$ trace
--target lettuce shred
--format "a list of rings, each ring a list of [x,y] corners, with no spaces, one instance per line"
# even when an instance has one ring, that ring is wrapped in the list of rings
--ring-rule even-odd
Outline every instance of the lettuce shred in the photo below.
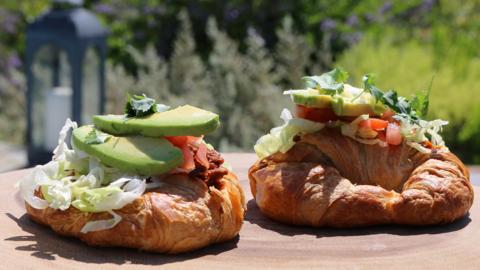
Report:
[[[65,141],[69,130],[77,128],[77,124],[68,118],[59,135],[58,145],[55,149],[52,160],[46,164],[36,166],[30,174],[19,182],[18,187],[23,198],[32,208],[43,209],[49,207],[54,209],[65,210],[72,206],[83,212],[109,212],[114,218],[103,221],[93,221],[88,223],[81,229],[84,233],[92,231],[108,229],[116,225],[122,218],[111,210],[122,208],[133,201],[144,193],[146,188],[146,179],[136,175],[128,175],[115,168],[109,167],[103,164],[97,159],[77,149],[70,149]],[[44,197],[42,199],[36,195],[39,190]]]
[[[263,136],[255,143],[254,150],[259,158],[263,158],[277,152],[286,153],[295,143],[292,139],[297,135],[315,132],[322,129],[325,125],[324,124],[300,118],[293,118],[291,113],[288,109],[284,109],[281,114],[281,118],[285,123],[281,126],[271,129],[270,133]]]

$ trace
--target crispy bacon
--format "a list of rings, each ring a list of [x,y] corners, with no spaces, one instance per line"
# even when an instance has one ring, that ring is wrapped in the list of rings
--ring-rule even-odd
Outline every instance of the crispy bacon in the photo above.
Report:
[[[179,167],[170,172],[172,174],[180,174],[185,173],[192,177],[201,179],[207,183],[207,185],[216,185],[219,179],[221,179],[224,175],[228,174],[228,170],[221,165],[225,162],[224,161],[220,154],[214,150],[208,149],[205,143],[201,141],[201,137],[183,136],[176,136],[172,137],[166,137],[172,144],[181,149],[184,156],[184,163]]]
[[[222,166],[224,160],[219,153],[214,150],[208,149],[205,146],[206,154],[206,160],[209,160],[207,165],[198,154],[199,151],[203,151],[200,147],[196,148],[193,145],[192,150],[195,152],[194,157],[196,168],[188,174],[192,177],[199,178],[207,183],[207,185],[217,185],[219,180],[225,175],[228,174],[228,170]]]

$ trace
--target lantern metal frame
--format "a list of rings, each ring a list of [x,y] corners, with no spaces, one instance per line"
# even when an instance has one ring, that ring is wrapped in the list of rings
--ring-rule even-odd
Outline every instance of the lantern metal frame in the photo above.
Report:
[[[94,48],[98,55],[99,63],[98,77],[99,81],[99,105],[98,112],[104,113],[105,95],[105,63],[107,55],[107,45],[106,40],[108,33],[107,29],[103,27],[94,14],[83,8],[78,6],[73,6],[72,8],[66,9],[51,9],[39,17],[27,27],[26,42],[25,63],[27,79],[27,133],[26,140],[28,147],[28,160],[30,165],[46,162],[51,159],[52,152],[41,147],[33,146],[32,139],[32,114],[34,83],[34,75],[32,69],[35,59],[36,53],[45,46],[52,45],[62,50],[66,53],[70,69],[71,87],[73,91],[72,98],[72,108],[71,115],[73,120],[81,124],[82,107],[83,67],[85,56],[88,49]],[[58,86],[58,77],[56,83],[54,74],[53,82],[54,86]]]

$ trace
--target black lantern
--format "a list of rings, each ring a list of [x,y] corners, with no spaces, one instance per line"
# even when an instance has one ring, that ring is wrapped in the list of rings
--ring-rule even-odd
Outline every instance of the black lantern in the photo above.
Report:
[[[104,109],[105,99],[105,63],[107,47],[106,43],[107,31],[93,14],[82,7],[82,0],[54,0],[52,8],[28,25],[26,39],[27,108],[27,139],[29,164],[45,163],[50,160],[52,151],[57,144],[58,134],[67,117],[81,124],[89,123],[92,115],[102,113]]]

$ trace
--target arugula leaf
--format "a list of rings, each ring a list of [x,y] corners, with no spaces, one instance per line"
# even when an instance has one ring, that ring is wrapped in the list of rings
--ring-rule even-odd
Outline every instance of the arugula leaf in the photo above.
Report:
[[[430,82],[429,87],[426,93],[417,93],[413,98],[411,104],[412,110],[414,110],[419,117],[424,117],[428,114],[429,104],[429,98],[434,78],[434,76],[433,76],[431,81]]]
[[[85,143],[90,145],[91,144],[100,144],[105,143],[108,139],[112,137],[112,136],[103,132],[97,131],[96,129],[92,129],[87,135],[85,139]]]
[[[343,92],[344,83],[348,78],[348,73],[344,70],[340,68],[336,68],[332,70],[319,76],[311,76],[303,77],[302,80],[307,88],[311,88],[316,89],[325,93],[325,94],[332,95],[339,94]]]

